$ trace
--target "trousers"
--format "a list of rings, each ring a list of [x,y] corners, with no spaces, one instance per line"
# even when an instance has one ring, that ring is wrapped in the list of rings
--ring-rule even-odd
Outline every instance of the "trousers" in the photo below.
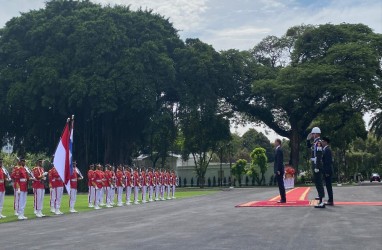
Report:
[[[155,193],[156,195],[155,200],[159,200],[160,196],[160,185],[156,185],[155,189]]]
[[[134,186],[134,201],[135,203],[138,202],[138,195],[139,187],[138,186]]]
[[[318,193],[319,198],[321,199],[325,197],[324,189],[323,185],[322,174],[321,172],[316,173],[313,171],[314,182]]]
[[[74,209],[74,208],[76,201],[77,193],[77,189],[73,188],[71,188],[70,193],[69,207],[70,209]]]
[[[283,177],[283,175],[277,175],[276,173],[276,178],[278,185],[280,196],[282,201],[286,201],[286,196],[284,184]]]
[[[0,215],[2,212],[4,202],[5,192],[0,192]]]
[[[328,176],[324,175],[325,185],[327,190],[328,198],[328,202],[333,202],[333,197],[332,180],[332,176],[330,175]]]
[[[130,203],[131,202],[131,198],[132,188],[131,186],[126,186],[126,204]]]
[[[122,204],[122,203],[123,187],[122,186],[118,186],[117,189],[117,204]]]
[[[142,201],[146,201],[146,198],[147,194],[146,196],[147,191],[147,187],[146,186],[142,186]]]
[[[89,186],[88,189],[89,190],[88,193],[89,191],[88,196],[88,203],[90,204],[94,204],[95,198],[95,190],[94,186]]]
[[[17,211],[18,215],[22,215],[22,216],[24,215],[25,205],[26,207],[27,196],[27,192],[21,191],[20,192],[18,195],[18,202]]]
[[[61,205],[62,198],[63,194],[63,191],[64,187],[57,187],[52,189],[56,190],[54,192],[55,196],[54,197],[54,208],[56,209],[60,209]]]
[[[41,212],[43,208],[43,201],[45,193],[45,189],[41,188],[37,188],[39,189],[33,189],[34,195],[34,210],[38,212]]]

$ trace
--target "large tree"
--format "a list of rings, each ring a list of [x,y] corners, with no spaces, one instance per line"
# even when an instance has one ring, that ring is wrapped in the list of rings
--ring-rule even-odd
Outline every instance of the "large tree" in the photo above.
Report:
[[[227,144],[230,138],[229,122],[219,105],[218,91],[217,91],[221,78],[220,74],[222,66],[220,54],[213,49],[212,46],[206,44],[197,39],[187,39],[185,48],[176,50],[176,56],[178,59],[177,70],[179,73],[179,82],[178,90],[180,94],[181,92],[178,111],[180,129],[183,137],[183,155],[187,156],[191,154],[195,164],[195,170],[201,187],[204,187],[205,181],[205,174],[213,155],[221,146],[223,142]]]
[[[19,151],[27,150],[31,152],[42,151],[53,152],[63,126],[68,115],[74,113],[76,117],[74,138],[75,144],[74,155],[82,167],[89,162],[125,162],[131,160],[131,155],[143,146],[148,141],[158,144],[164,136],[151,136],[159,134],[174,138],[162,131],[165,127],[148,128],[154,118],[158,124],[163,117],[158,116],[163,109],[177,102],[178,96],[175,91],[177,74],[173,57],[175,49],[184,47],[184,43],[180,40],[176,30],[168,20],[157,14],[145,10],[132,11],[126,6],[103,6],[86,1],[53,0],[46,3],[46,8],[30,11],[12,19],[0,31],[0,113],[2,118],[1,137],[14,138],[15,149]],[[167,129],[174,129],[170,124]]]
[[[291,155],[291,164],[298,169],[299,160],[300,144],[305,138],[313,122],[320,114],[324,113],[334,105],[348,103],[351,107],[350,112],[362,112],[368,105],[371,99],[375,98],[378,89],[381,85],[381,35],[375,33],[367,26],[360,24],[343,24],[337,25],[328,24],[324,25],[292,27],[282,38],[268,37],[250,52],[227,51],[223,53],[226,59],[226,63],[230,69],[227,78],[231,77],[227,83],[222,95],[235,111],[239,112],[250,120],[264,123],[280,135],[290,139]]]
[[[254,129],[250,129],[242,135],[242,145],[248,152],[252,152],[255,148],[259,148],[260,147],[265,149],[266,151],[266,155],[269,162],[273,162],[274,158],[274,151],[272,147],[272,145],[269,140],[262,132],[258,132]]]

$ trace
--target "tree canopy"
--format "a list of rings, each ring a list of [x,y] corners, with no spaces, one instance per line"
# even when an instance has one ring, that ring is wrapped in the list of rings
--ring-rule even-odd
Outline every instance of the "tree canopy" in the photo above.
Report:
[[[230,67],[230,82],[223,95],[232,108],[252,120],[264,123],[280,135],[291,139],[292,164],[298,168],[299,159],[300,143],[309,132],[309,129],[320,114],[324,113],[338,105],[347,105],[353,112],[363,112],[376,97],[381,86],[381,35],[375,33],[365,25],[359,24],[327,24],[316,26],[302,26],[290,28],[281,38],[267,37],[252,50],[252,54],[234,51],[229,51],[223,54]]]

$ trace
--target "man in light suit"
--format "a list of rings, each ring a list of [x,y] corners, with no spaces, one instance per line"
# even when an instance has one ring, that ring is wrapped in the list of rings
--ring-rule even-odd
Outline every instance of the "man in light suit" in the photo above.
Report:
[[[275,143],[275,152],[274,171],[275,177],[278,184],[279,190],[280,195],[281,199],[278,203],[286,203],[286,196],[283,178],[285,176],[284,175],[283,152],[281,146],[281,141],[280,139],[276,139],[274,145]]]

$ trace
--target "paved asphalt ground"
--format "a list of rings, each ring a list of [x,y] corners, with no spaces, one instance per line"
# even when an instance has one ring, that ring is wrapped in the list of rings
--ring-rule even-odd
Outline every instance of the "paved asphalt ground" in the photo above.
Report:
[[[0,249],[147,249],[151,250],[162,249],[281,249],[382,249],[382,207],[339,206],[317,209],[310,207],[241,208],[235,208],[235,205],[254,200],[267,200],[277,195],[277,188],[255,188],[253,189],[237,189],[219,192],[212,195],[112,209],[105,209],[78,214],[0,224]],[[341,201],[382,201],[382,185],[334,187],[335,199]],[[313,188],[308,197],[313,199],[316,193]]]

